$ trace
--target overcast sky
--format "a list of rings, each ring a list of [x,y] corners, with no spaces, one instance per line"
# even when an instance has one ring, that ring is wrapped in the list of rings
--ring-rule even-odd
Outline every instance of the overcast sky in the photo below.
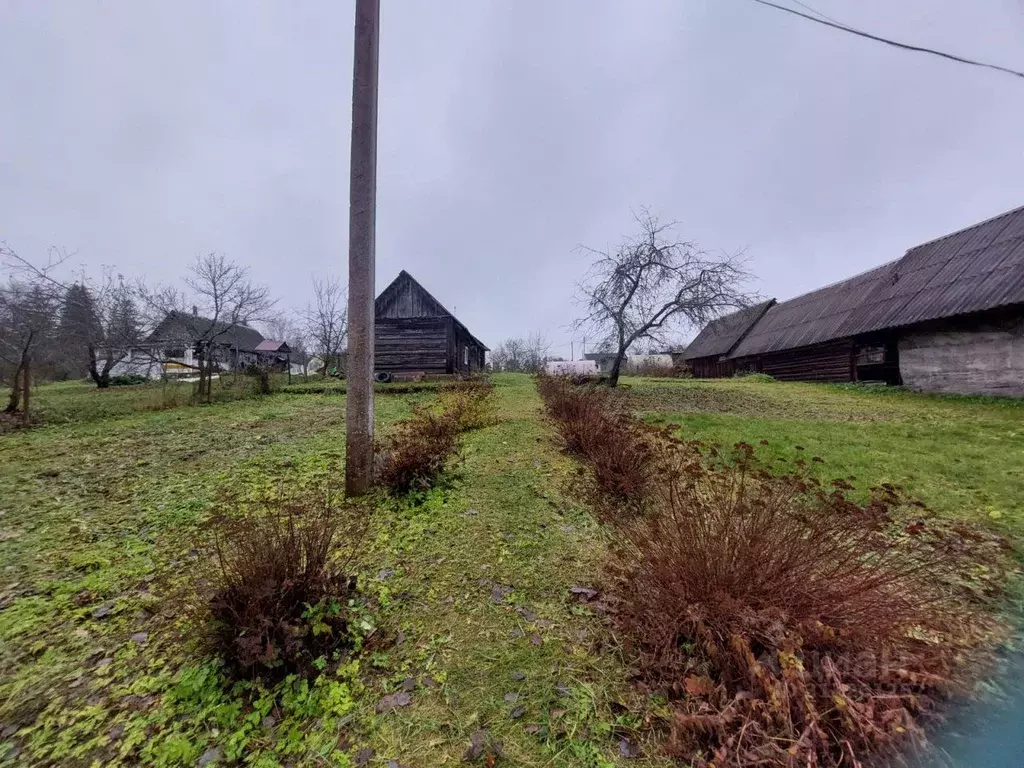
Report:
[[[644,205],[682,223],[681,234],[709,249],[746,249],[763,295],[784,299],[900,256],[908,247],[1024,204],[1024,80],[877,45],[743,0],[382,0],[377,256],[378,292],[404,267],[491,347],[509,335],[543,330],[567,356],[574,284],[585,267],[574,246],[613,244],[632,227],[630,209]],[[126,274],[171,282],[197,254],[217,250],[251,267],[253,278],[272,286],[284,309],[307,303],[312,275],[346,274],[353,3],[339,0],[264,1],[0,0],[0,239],[27,258],[42,258],[49,244],[74,251],[77,264],[113,265]],[[808,0],[817,10],[871,31],[1024,69],[1024,0]]]

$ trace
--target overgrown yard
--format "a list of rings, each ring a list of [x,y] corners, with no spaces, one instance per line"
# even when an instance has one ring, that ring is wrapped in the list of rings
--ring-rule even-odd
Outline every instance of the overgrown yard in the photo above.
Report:
[[[760,457],[768,460],[821,457],[825,462],[814,469],[820,479],[854,476],[853,485],[862,492],[886,482],[899,486],[940,513],[971,520],[988,519],[1016,536],[1024,535],[1024,401],[923,395],[896,389],[773,382],[750,382],[739,379],[711,381],[677,381],[633,379],[628,395],[634,407],[652,424],[680,424],[680,435],[730,445],[742,440],[756,446]]]
[[[531,378],[504,374],[498,381],[496,423],[463,435],[463,460],[441,487],[398,500],[379,500],[355,561],[359,588],[368,601],[355,612],[362,651],[309,684],[289,678],[277,683],[229,683],[204,644],[189,598],[208,552],[210,516],[223,496],[274,494],[278,488],[322,490],[343,480],[345,396],[335,393],[289,393],[204,406],[143,410],[154,390],[96,392],[95,417],[0,436],[0,762],[21,765],[194,765],[198,764],[432,766],[471,762],[529,766],[669,765],[658,748],[665,703],[644,698],[630,684],[627,659],[613,641],[593,592],[609,535],[570,492],[577,465],[558,451]],[[630,381],[629,401],[649,419],[710,440],[751,442],[769,457],[821,456],[825,476],[856,476],[856,488],[895,481],[942,513],[986,522],[1018,538],[1024,531],[1024,412],[1021,406],[773,383]],[[377,424],[381,433],[435,395],[424,390],[376,399]]]

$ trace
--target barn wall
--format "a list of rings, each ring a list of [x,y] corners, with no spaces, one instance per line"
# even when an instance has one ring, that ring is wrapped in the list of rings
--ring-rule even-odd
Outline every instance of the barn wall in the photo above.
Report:
[[[854,343],[850,338],[832,342],[736,360],[736,370],[763,372],[781,380],[823,382],[845,382],[854,380]]]
[[[1024,396],[1024,318],[1005,328],[982,328],[975,330],[933,330],[907,333],[899,340],[899,364],[904,384],[917,390],[973,395],[991,395]]]
[[[384,318],[378,317],[375,322],[375,370],[396,373],[413,373],[442,374],[450,372],[448,366],[449,330],[450,318]]]
[[[727,378],[733,376],[736,370],[734,361],[730,360],[720,360],[718,356],[713,357],[708,357],[692,359],[685,362],[695,378]]]

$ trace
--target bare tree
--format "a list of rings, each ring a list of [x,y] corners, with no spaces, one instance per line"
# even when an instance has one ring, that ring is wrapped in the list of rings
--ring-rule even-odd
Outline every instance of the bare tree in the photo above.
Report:
[[[347,297],[345,289],[338,278],[329,277],[325,279],[313,278],[314,304],[308,307],[303,314],[305,331],[311,350],[323,359],[325,372],[333,366],[341,368],[343,350],[347,335]]]
[[[506,372],[517,372],[536,373],[543,369],[545,363],[548,359],[548,354],[551,345],[541,333],[537,332],[525,337],[515,337],[504,340],[491,354],[491,365],[496,370]]]
[[[26,261],[4,243],[0,243],[0,264],[10,277],[8,283],[0,288],[0,362],[4,378],[10,378],[11,389],[4,412],[12,415],[20,410],[26,424],[30,415],[30,398],[33,363],[39,352],[52,338],[59,299],[59,290],[50,275],[67,259],[67,255],[51,249],[46,264],[38,267]]]
[[[97,282],[84,277],[64,289],[60,321],[58,330],[62,345],[71,361],[79,361],[98,388],[109,388],[113,367],[141,341],[141,324],[132,291],[121,275],[114,275],[111,270],[105,268],[101,277]]]
[[[211,398],[211,375],[221,361],[222,348],[238,329],[269,318],[275,304],[267,287],[254,284],[249,278],[248,268],[238,265],[221,254],[211,253],[196,258],[183,281],[187,289],[185,293],[169,287],[148,288],[142,283],[138,289],[142,303],[150,318],[150,323],[157,329],[168,316],[180,321],[175,325],[184,335],[185,339],[175,339],[189,344],[195,352],[198,375],[197,398],[208,402]],[[187,311],[191,302],[192,312]],[[157,343],[165,340],[155,339]]]
[[[581,246],[580,251],[595,259],[581,284],[577,301],[587,314],[575,324],[578,329],[585,329],[607,342],[616,355],[608,380],[609,387],[616,387],[626,353],[636,341],[648,339],[664,344],[666,333],[688,326],[698,328],[724,313],[747,306],[757,298],[743,287],[751,278],[741,254],[711,254],[698,248],[694,243],[674,237],[675,222],[663,224],[645,208],[635,218],[640,230],[638,234],[628,237],[615,250],[601,251]]]
[[[73,282],[62,281],[53,273],[69,258],[67,254],[51,248],[46,265],[40,266],[8,249],[4,255],[7,266],[23,280],[29,280],[37,290],[46,293],[51,310],[60,314],[54,335],[54,350],[60,357],[60,367],[66,374],[68,369],[81,375],[84,369],[99,388],[108,388],[112,368],[139,340],[140,330],[138,314],[131,291],[120,274],[115,275],[110,268],[104,268],[100,280],[92,280],[83,273]]]

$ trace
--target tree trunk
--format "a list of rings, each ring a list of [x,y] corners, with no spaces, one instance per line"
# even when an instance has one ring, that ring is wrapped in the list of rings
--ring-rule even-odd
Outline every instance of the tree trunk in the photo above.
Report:
[[[607,383],[608,387],[613,388],[617,387],[620,375],[622,365],[625,355],[625,349],[620,349],[613,363],[613,365],[608,377]]]
[[[110,370],[112,366],[112,359],[109,352],[106,363],[102,371],[99,370],[96,351],[95,347],[89,344],[88,351],[89,358],[88,363],[90,377],[98,388],[109,388]]]
[[[22,362],[22,419],[27,426],[30,416],[30,388],[31,384],[30,365],[30,361],[27,349],[23,355]]]
[[[20,401],[21,393],[21,387],[20,385],[22,369],[20,365],[16,370],[7,405],[4,411],[7,414],[13,414],[17,412]]]

